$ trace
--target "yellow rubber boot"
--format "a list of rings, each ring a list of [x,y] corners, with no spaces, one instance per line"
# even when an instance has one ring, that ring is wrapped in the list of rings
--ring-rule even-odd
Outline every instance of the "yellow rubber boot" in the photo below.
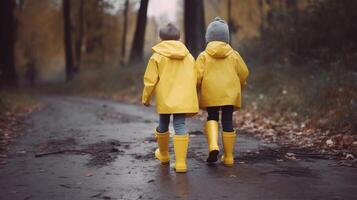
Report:
[[[205,127],[205,133],[207,137],[209,153],[209,155],[207,159],[207,162],[212,163],[217,161],[218,159],[219,150],[218,141],[218,122],[214,120],[210,120],[206,122]]]
[[[187,134],[185,135],[174,135],[173,142],[174,144],[175,160],[176,158],[174,167],[176,172],[185,172],[187,171],[187,167],[186,162],[187,152],[189,141],[189,135]]]
[[[161,164],[168,164],[170,160],[169,151],[169,142],[170,136],[169,132],[161,133],[156,132],[155,135],[157,140],[158,146],[159,147],[155,152],[155,156],[159,161],[160,159]]]
[[[224,155],[221,157],[221,161],[223,162],[225,166],[233,166],[234,162],[233,151],[234,151],[234,147],[236,139],[236,135],[234,131],[232,132],[225,132],[223,131],[222,135],[222,139],[224,151]]]

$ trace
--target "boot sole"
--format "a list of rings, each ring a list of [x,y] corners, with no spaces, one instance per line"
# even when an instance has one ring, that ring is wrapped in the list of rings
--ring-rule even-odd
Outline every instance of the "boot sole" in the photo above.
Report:
[[[235,164],[233,163],[224,163],[222,164],[226,167],[231,167]]]
[[[209,163],[213,163],[218,161],[218,157],[219,151],[217,150],[212,150],[214,151],[211,151],[210,150],[209,155],[207,159],[208,164]]]
[[[186,173],[187,171],[187,169],[175,169],[176,173]]]
[[[164,162],[160,161],[162,165],[167,165],[171,162],[168,161]]]
[[[159,158],[155,156],[157,160],[159,160],[162,165],[166,165],[170,163],[170,160],[160,160]]]
[[[176,168],[175,164],[176,166],[176,163],[175,163],[170,167],[175,170],[176,173],[183,173],[187,172],[187,167],[185,168],[181,168],[183,167],[179,168]]]
[[[168,160],[162,160],[155,156],[155,158],[159,161],[161,161],[159,162],[163,165],[169,164],[170,162],[169,158]]]

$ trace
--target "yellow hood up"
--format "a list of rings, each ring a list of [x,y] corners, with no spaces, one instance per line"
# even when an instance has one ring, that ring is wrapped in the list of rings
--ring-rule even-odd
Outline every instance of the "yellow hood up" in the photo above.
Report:
[[[199,86],[201,96],[200,101],[200,106],[203,108],[215,106],[233,105],[236,109],[241,107],[242,96],[241,95],[242,89],[246,86],[249,73],[247,66],[238,52],[234,51],[227,43],[216,41],[208,43],[205,51],[200,54],[197,59],[195,65],[198,73],[198,77],[197,81]]]
[[[184,45],[184,44],[179,41],[169,40],[165,40],[152,48],[154,52],[149,61],[144,76],[144,86],[142,100],[144,104],[149,103],[152,96],[155,95],[157,112],[161,114],[185,113],[191,115],[197,113],[199,109],[198,99],[196,87],[197,83],[197,72],[195,68],[195,60]]]
[[[215,41],[208,43],[208,44],[205,50],[209,55],[215,58],[225,58],[231,54],[232,52],[233,54],[233,50],[230,45],[224,42],[216,41]]]
[[[166,57],[173,59],[182,59],[186,57],[189,53],[188,49],[185,46],[182,42],[174,40],[165,40],[154,46],[152,49],[154,52]]]

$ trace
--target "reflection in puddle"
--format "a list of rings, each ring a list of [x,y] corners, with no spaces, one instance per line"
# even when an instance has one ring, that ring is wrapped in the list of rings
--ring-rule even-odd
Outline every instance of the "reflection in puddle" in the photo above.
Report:
[[[189,195],[190,188],[191,186],[189,180],[189,172],[187,173],[177,173],[169,166],[171,165],[158,165],[158,168],[156,176],[157,178],[157,183],[162,193],[161,195],[165,193],[170,194],[174,193],[176,197],[183,198],[187,198]]]
[[[184,198],[188,197],[189,194],[190,184],[187,174],[176,174],[175,185],[176,196],[181,197],[179,198]]]
[[[159,168],[157,174],[157,176],[160,184],[161,183],[162,183],[171,179],[170,174],[170,166],[168,165],[160,165],[158,166]]]

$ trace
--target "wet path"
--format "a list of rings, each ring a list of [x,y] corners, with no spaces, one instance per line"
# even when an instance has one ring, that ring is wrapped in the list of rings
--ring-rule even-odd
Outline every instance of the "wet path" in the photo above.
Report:
[[[12,145],[7,165],[0,166],[0,200],[33,199],[170,199],[357,199],[357,169],[338,166],[335,161],[309,158],[298,160],[279,159],[274,157],[260,156],[260,159],[248,159],[244,156],[248,152],[255,152],[262,149],[274,149],[279,147],[270,146],[249,137],[242,135],[238,135],[236,153],[237,157],[236,164],[231,168],[227,168],[219,164],[209,167],[204,161],[206,153],[205,139],[201,131],[202,123],[194,119],[189,121],[189,128],[193,131],[199,131],[191,135],[191,139],[188,162],[189,170],[187,174],[177,174],[167,166],[160,165],[153,157],[152,153],[156,145],[154,141],[152,130],[156,125],[156,115],[152,108],[144,108],[140,106],[83,98],[54,96],[43,98],[47,105],[45,109],[32,115],[28,120],[32,128],[24,132],[17,142]],[[61,150],[74,150],[70,152],[35,157],[35,154],[60,151]]]

